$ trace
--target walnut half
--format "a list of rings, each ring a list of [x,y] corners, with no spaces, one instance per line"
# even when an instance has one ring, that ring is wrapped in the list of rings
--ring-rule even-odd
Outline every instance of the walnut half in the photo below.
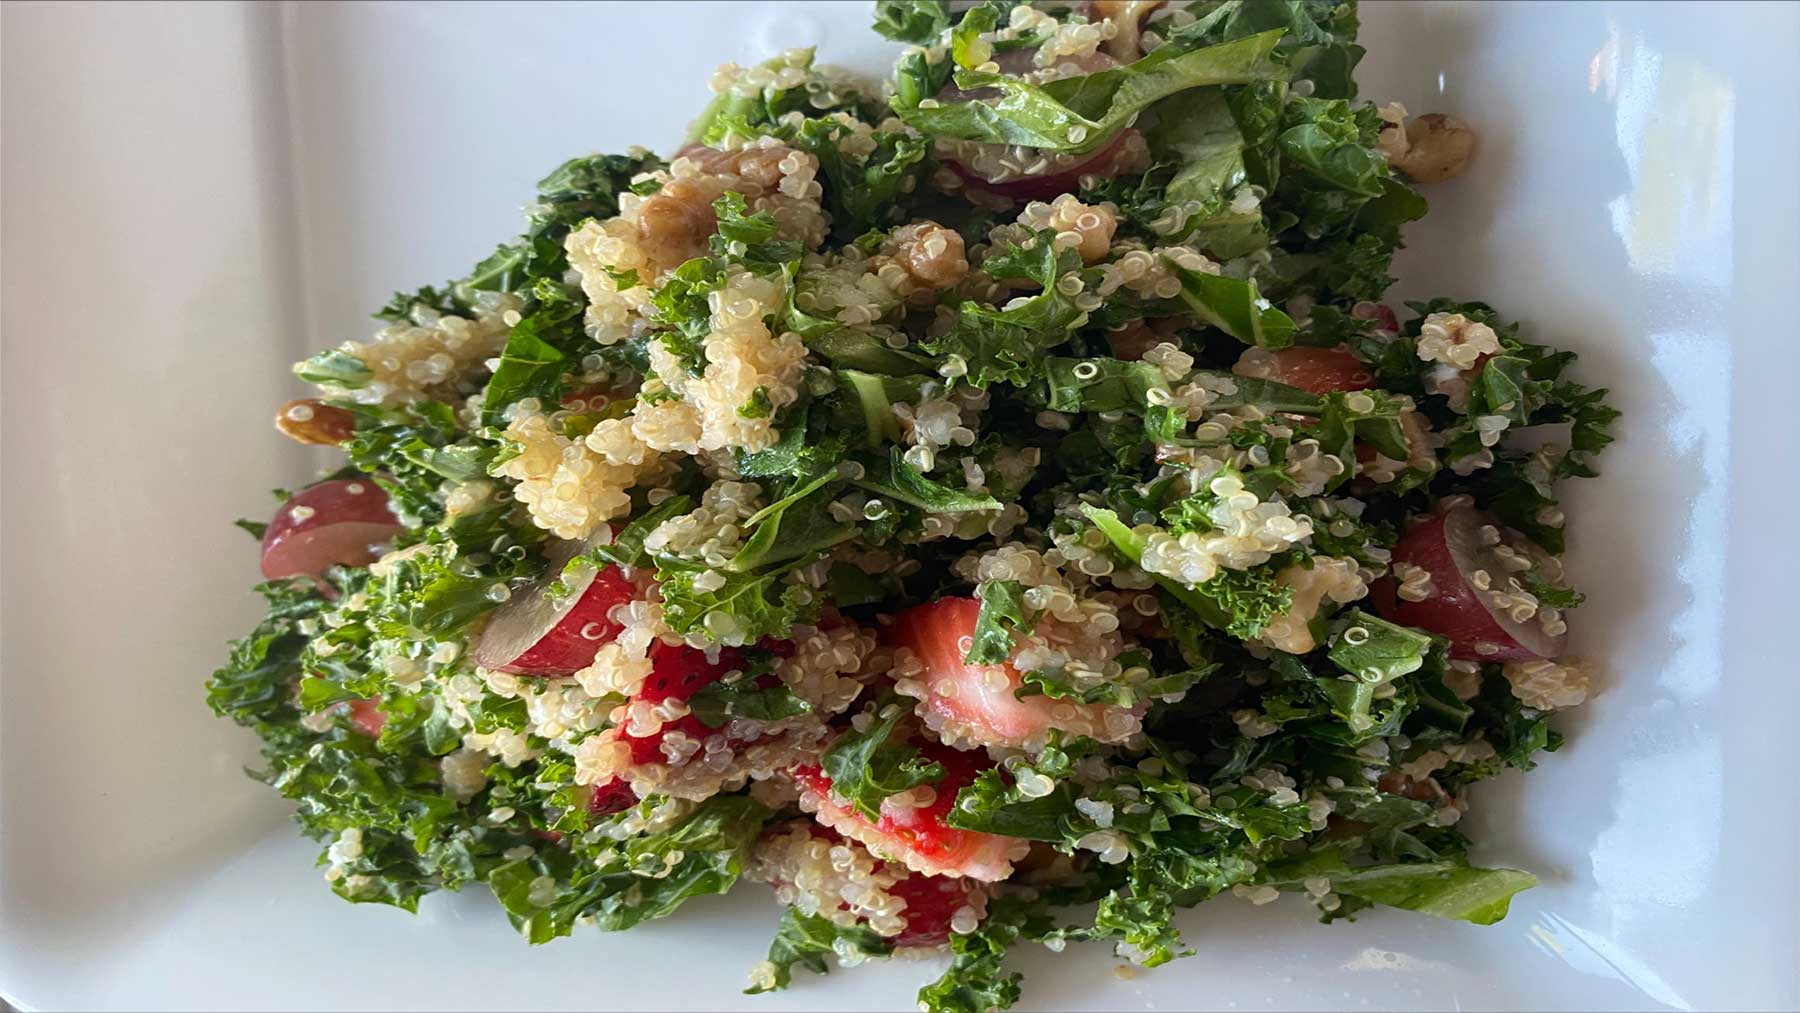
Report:
[[[1466,123],[1444,114],[1431,113],[1403,122],[1390,122],[1382,131],[1379,147],[1391,165],[1417,183],[1434,183],[1448,179],[1462,172],[1471,161],[1476,144],[1476,134]]]
[[[275,416],[275,426],[280,432],[301,443],[312,445],[339,445],[354,435],[355,419],[351,412],[325,403],[317,399],[300,399],[287,402],[280,407]]]

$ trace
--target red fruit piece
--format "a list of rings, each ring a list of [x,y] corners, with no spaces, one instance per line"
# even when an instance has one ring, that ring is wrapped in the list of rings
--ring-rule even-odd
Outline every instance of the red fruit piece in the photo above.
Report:
[[[915,677],[921,683],[927,723],[947,741],[989,745],[1020,746],[1041,739],[1051,728],[1113,742],[1139,729],[1129,711],[1097,704],[1079,704],[1038,694],[1021,699],[1014,694],[1022,685],[1021,675],[1009,664],[976,665],[965,662],[980,612],[980,601],[966,597],[947,597],[907,609],[896,617],[889,636],[894,644],[908,648],[924,667]]]
[[[1375,378],[1367,366],[1342,347],[1327,348],[1291,347],[1272,352],[1273,364],[1268,378],[1315,394],[1369,389],[1375,386]]]
[[[952,161],[946,162],[969,188],[982,190],[1020,201],[1051,200],[1065,193],[1074,193],[1079,190],[1082,177],[1112,178],[1141,164],[1144,145],[1141,135],[1134,130],[1126,129],[1118,132],[1109,143],[1099,149],[1086,159],[1066,168],[1036,176],[1026,176],[999,182],[989,181],[974,171]]]
[[[610,815],[628,809],[639,801],[638,796],[623,780],[615,777],[600,785],[592,786],[588,806],[589,813],[596,817]]]
[[[536,676],[567,676],[591,664],[599,648],[616,637],[622,627],[609,616],[614,607],[640,597],[640,588],[614,565],[564,575],[564,566],[584,547],[579,542],[562,542],[549,551],[546,570],[535,584],[514,596],[492,616],[473,655],[477,663],[492,670]],[[569,592],[553,597],[548,589],[560,579]]]
[[[896,928],[885,919],[877,931],[895,946],[921,947],[941,945],[949,940],[958,912],[967,907],[977,922],[984,915],[988,897],[986,887],[964,877],[919,875],[898,864],[877,859],[862,844],[816,822],[793,822],[780,825],[766,832],[747,876],[768,881],[778,892],[797,897],[804,895],[817,910],[851,911],[859,923],[870,924],[867,908],[871,902],[885,914],[891,909],[885,900],[845,890],[845,880],[859,882],[862,868],[891,883],[879,890],[902,903],[896,914],[901,924]],[[813,850],[819,840],[831,848],[844,848],[850,852],[848,863]],[[848,898],[854,896],[859,900],[855,907]]]
[[[1495,591],[1502,592],[1515,574],[1496,549],[1503,545],[1529,560],[1537,550],[1522,538],[1504,532],[1495,519],[1468,506],[1453,506],[1411,527],[1393,549],[1393,562],[1422,568],[1430,574],[1430,594],[1418,602],[1400,597],[1391,578],[1372,588],[1371,603],[1383,618],[1444,636],[1452,642],[1451,656],[1465,660],[1508,661],[1558,657],[1566,645],[1566,630],[1552,634],[1536,616],[1516,621],[1503,603],[1496,602]],[[1501,540],[1493,545],[1483,529],[1501,531]]]
[[[971,890],[967,881],[961,878],[938,876],[908,875],[890,886],[887,891],[906,902],[900,916],[906,921],[906,929],[889,939],[895,946],[939,946],[950,940],[952,920],[959,909],[969,905]]]
[[[1376,321],[1378,330],[1391,334],[1397,334],[1399,329],[1397,317],[1394,311],[1385,304],[1368,301],[1355,303],[1350,313],[1352,318]]]
[[[355,729],[373,738],[379,738],[387,720],[386,714],[379,709],[380,700],[376,698],[353,699],[347,703],[349,721]]]
[[[961,752],[938,743],[914,742],[925,759],[942,764],[945,778],[930,785],[930,802],[917,808],[897,794],[883,801],[879,820],[872,821],[852,808],[834,801],[830,796],[831,780],[817,765],[802,766],[791,771],[801,791],[801,808],[812,810],[817,821],[865,845],[874,854],[886,860],[900,862],[913,871],[934,876],[964,876],[983,881],[999,881],[1011,874],[1012,862],[1024,856],[1030,846],[1028,841],[950,827],[946,821],[959,790],[991,766],[984,753]]]
[[[739,648],[719,648],[716,661],[708,661],[707,652],[684,645],[670,645],[659,641],[651,649],[652,672],[632,700],[656,704],[672,699],[685,701],[706,686],[718,681],[733,670],[743,670],[746,664],[745,651]],[[692,715],[686,715],[664,725],[650,736],[637,737],[620,728],[619,738],[631,745],[633,764],[669,761],[660,747],[663,738],[672,731],[679,731],[690,738],[703,739],[715,731]]]
[[[732,670],[742,670],[746,663],[744,649],[727,647],[719,648],[716,660],[709,660],[705,651],[684,645],[671,645],[659,641],[651,650],[652,674],[646,679],[636,698],[657,702],[670,699],[686,700],[701,689],[717,681]]]
[[[390,510],[387,494],[370,479],[346,479],[318,483],[297,493],[278,510],[269,523],[262,538],[261,569],[265,579],[273,580],[300,576],[318,577],[331,565],[364,566],[380,556],[379,546],[390,541],[405,529]]]

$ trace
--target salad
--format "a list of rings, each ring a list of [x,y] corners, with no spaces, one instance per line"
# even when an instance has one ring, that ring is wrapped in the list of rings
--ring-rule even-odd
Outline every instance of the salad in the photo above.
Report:
[[[1484,925],[1501,919],[1531,874],[1473,864],[1460,825],[1475,783],[1559,747],[1549,716],[1588,695],[1590,666],[1563,653],[1578,594],[1563,581],[1560,479],[1590,476],[1617,413],[1569,374],[1574,354],[1525,340],[1519,326],[1479,301],[1383,302],[1403,225],[1426,212],[1419,190],[1469,163],[1475,136],[1463,123],[1358,100],[1355,5],[1311,0],[958,5],[882,0],[874,29],[903,45],[890,82],[869,85],[795,50],[754,67],[722,66],[683,146],[572,158],[539,183],[525,230],[453,282],[395,295],[374,338],[329,349],[295,367],[318,395],[281,406],[275,424],[289,437],[342,450],[341,464],[257,523],[267,615],[208,682],[209,704],[262,737],[260,777],[294,803],[332,890],[347,900],[414,908],[426,893],[482,884],[533,944],[588,926],[623,930],[749,880],[772,895],[767,957],[745,956],[753,993],[872,957],[944,948],[949,969],[918,994],[926,1011],[1005,1009],[1022,993],[1009,950],[1090,941],[1146,968],[1186,954],[1177,913],[1201,903],[1309,903],[1329,922],[1381,905]]]

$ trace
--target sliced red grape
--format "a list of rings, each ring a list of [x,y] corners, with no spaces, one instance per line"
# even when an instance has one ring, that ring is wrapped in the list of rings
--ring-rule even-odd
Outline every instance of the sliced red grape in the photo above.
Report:
[[[405,529],[390,509],[387,494],[370,479],[355,479],[321,482],[296,493],[276,513],[266,528],[262,541],[261,568],[264,577],[271,580],[300,576],[318,577],[329,565],[364,566],[380,556],[378,547]]]
[[[1396,313],[1385,304],[1369,301],[1362,301],[1355,304],[1349,313],[1352,318],[1376,321],[1378,331],[1397,335],[1399,328]]]
[[[1507,661],[1557,657],[1566,648],[1566,632],[1551,635],[1536,617],[1516,621],[1505,608],[1494,603],[1495,588],[1514,575],[1484,535],[1484,527],[1503,532],[1501,542],[1529,558],[1535,548],[1516,535],[1507,536],[1494,518],[1467,506],[1456,506],[1434,515],[1408,530],[1393,550],[1393,561],[1419,567],[1430,573],[1430,594],[1421,601],[1410,601],[1396,594],[1391,583],[1372,596],[1372,602],[1384,618],[1444,636],[1451,641],[1453,658],[1482,661]]]
[[[1095,151],[1090,157],[1067,167],[1040,175],[1023,177],[997,182],[987,180],[973,170],[953,161],[946,161],[967,186],[1021,201],[1050,200],[1062,194],[1078,192],[1083,176],[1111,178],[1141,163],[1142,136],[1134,130],[1127,129],[1117,132],[1109,143]]]
[[[591,664],[600,647],[616,636],[622,627],[608,616],[615,606],[640,596],[639,588],[615,566],[581,570],[564,576],[563,567],[584,547],[581,542],[565,541],[551,547],[545,572],[533,586],[516,594],[492,616],[473,655],[478,665],[507,673],[541,676],[567,676]],[[561,578],[569,593],[554,597],[548,589]]]

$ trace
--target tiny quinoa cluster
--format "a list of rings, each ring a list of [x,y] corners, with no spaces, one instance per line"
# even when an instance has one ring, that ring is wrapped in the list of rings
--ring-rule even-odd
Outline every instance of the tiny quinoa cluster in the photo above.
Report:
[[[1355,5],[1318,0],[1021,4],[882,0],[874,28],[898,45],[891,80],[867,83],[794,49],[755,67],[722,66],[682,145],[573,158],[539,182],[524,231],[453,281],[399,294],[376,314],[383,326],[296,366],[317,392],[276,410],[280,433],[342,453],[336,468],[245,527],[259,538],[266,616],[207,683],[209,704],[262,738],[260,777],[293,803],[337,895],[414,909],[425,894],[479,884],[530,942],[637,925],[749,880],[770,897],[774,942],[744,960],[752,993],[875,957],[948,951],[951,966],[917,998],[932,1013],[1008,1008],[1022,995],[1008,949],[1090,942],[1135,967],[1188,954],[1176,916],[1205,900],[1308,903],[1329,922],[1381,905],[1482,925],[1501,919],[1530,873],[1472,864],[1461,820],[1481,779],[1534,765],[1563,741],[1549,719],[1593,692],[1592,667],[1564,650],[1581,596],[1565,580],[1561,480],[1592,475],[1617,413],[1570,374],[1574,355],[1537,343],[1483,302],[1386,302],[1403,226],[1426,212],[1420,190],[1470,165],[1476,135],[1459,121],[1358,100]]]

